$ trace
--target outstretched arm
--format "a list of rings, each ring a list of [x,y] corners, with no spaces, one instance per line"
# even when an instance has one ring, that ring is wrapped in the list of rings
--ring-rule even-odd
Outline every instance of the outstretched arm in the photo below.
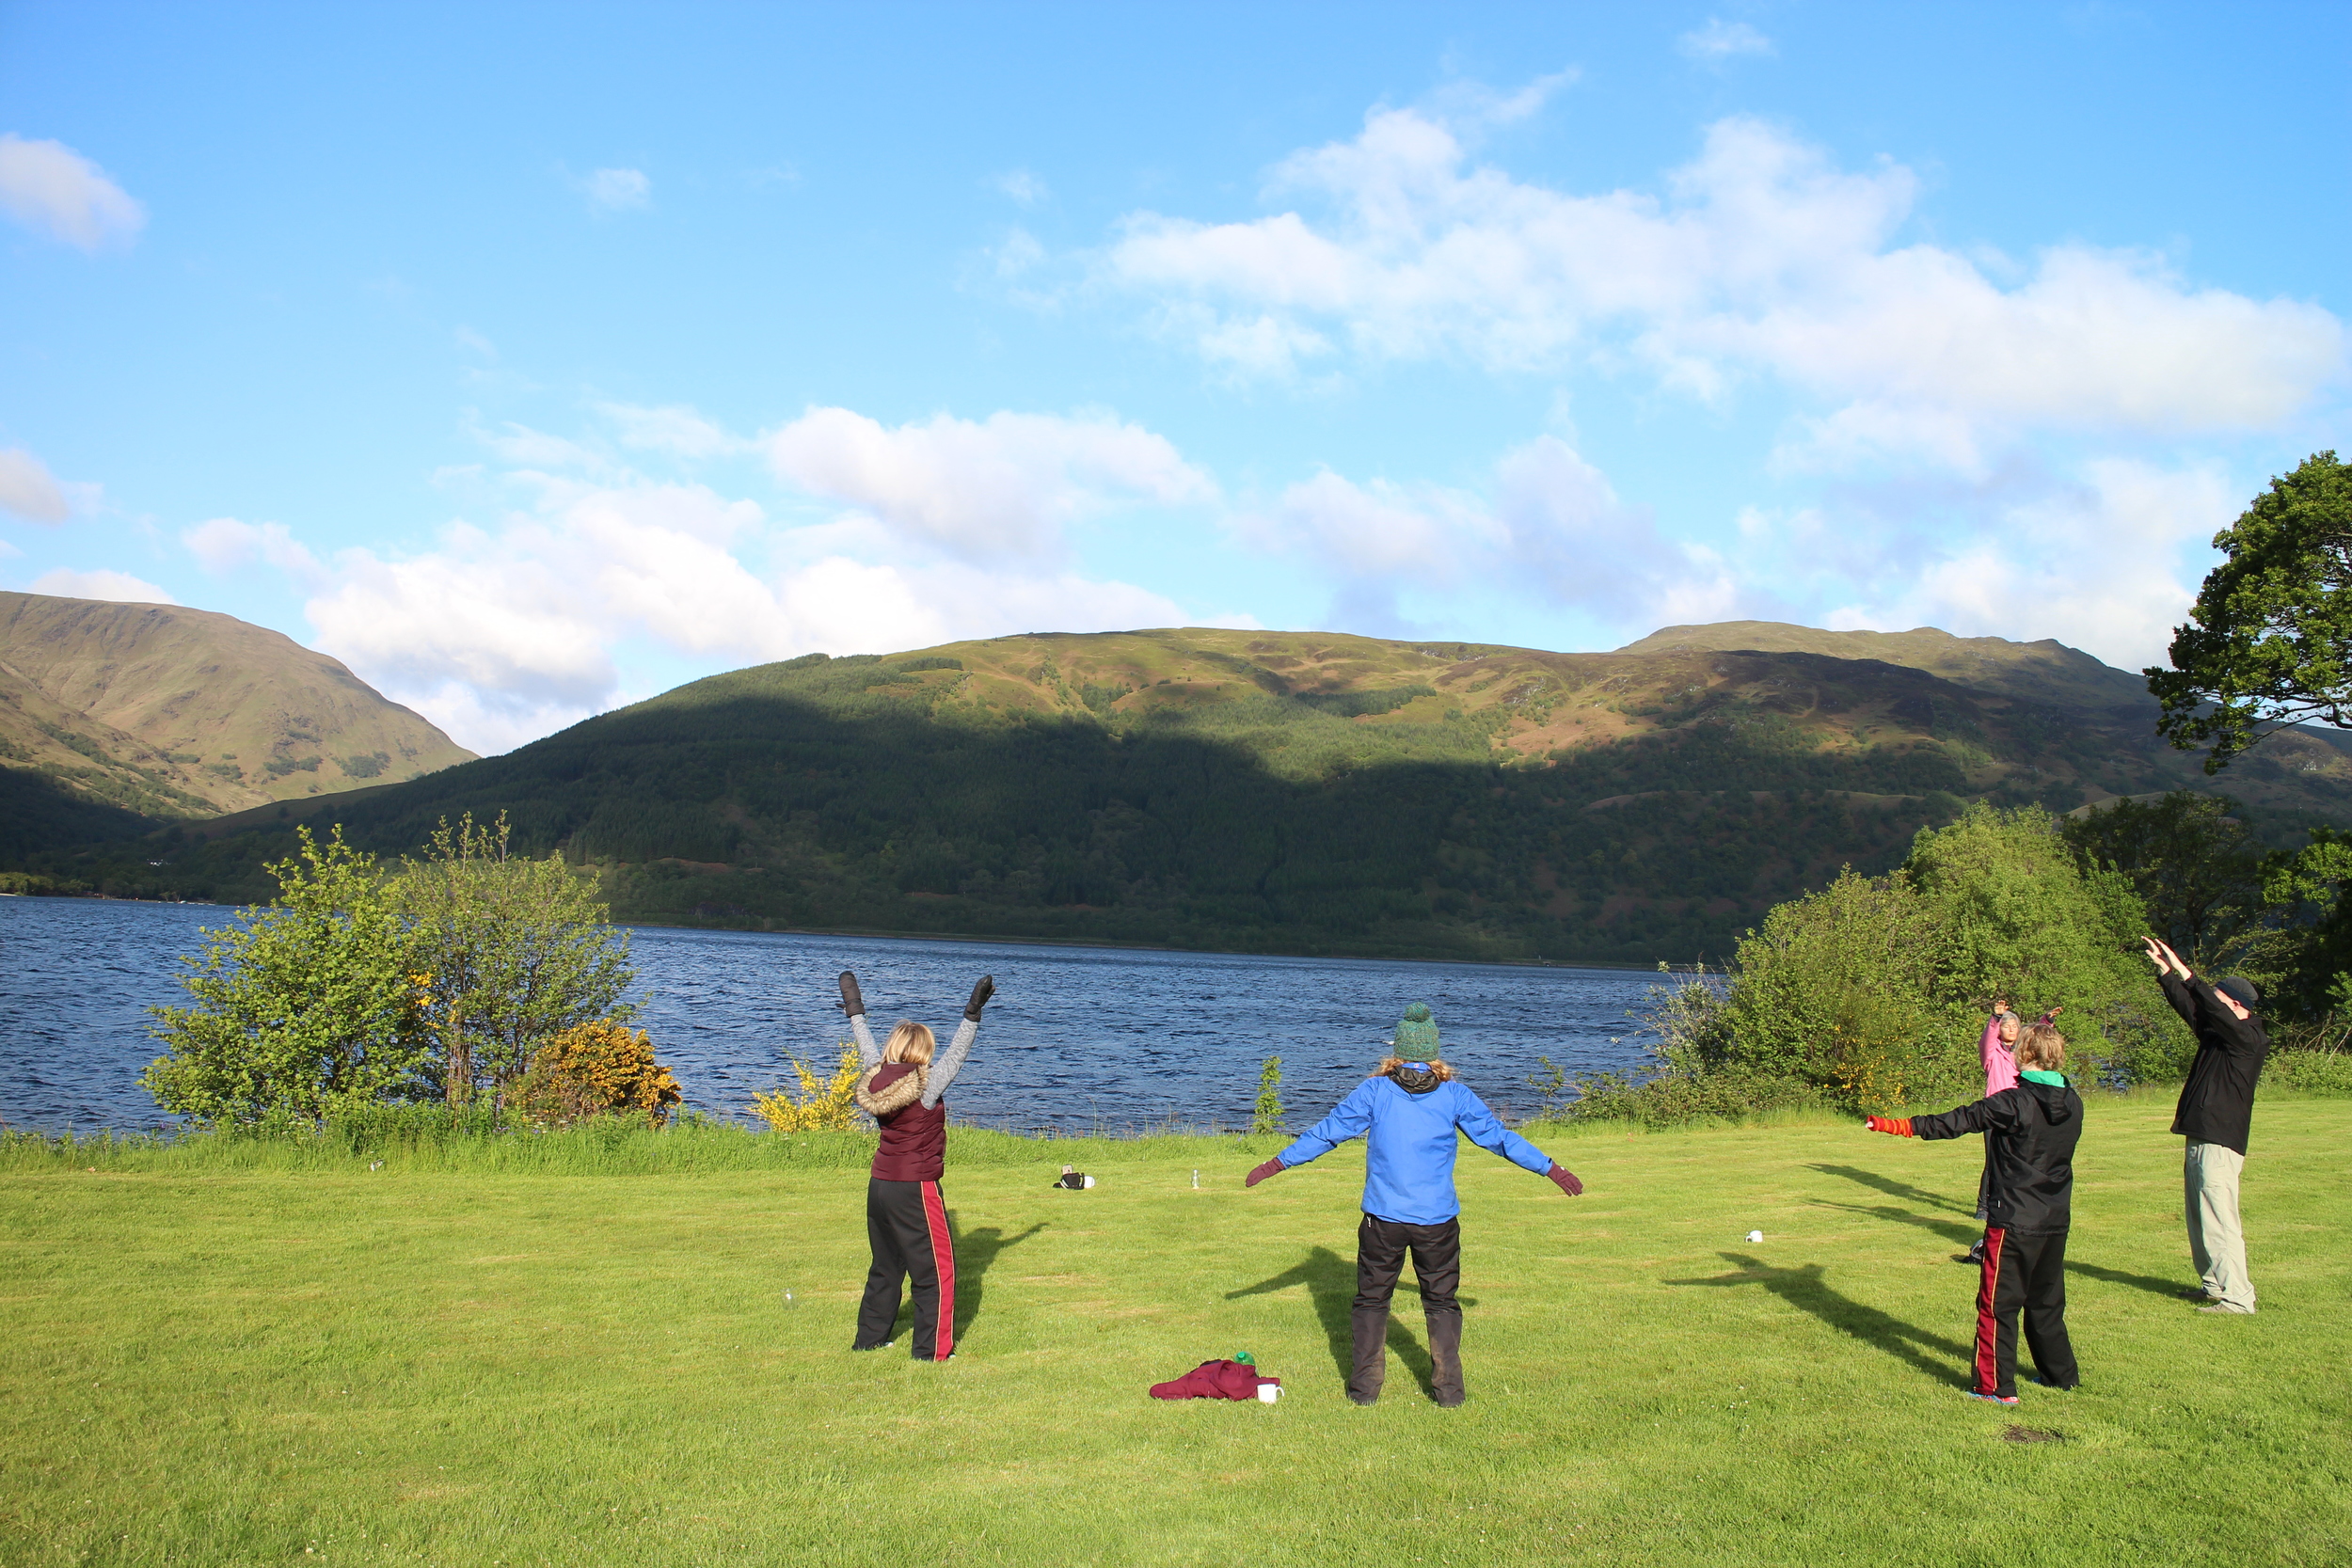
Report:
[[[869,1071],[881,1064],[882,1054],[870,1033],[859,985],[853,973],[845,971],[837,978],[842,1000],[836,1006],[848,1016],[858,1049],[863,1069]]]
[[[1469,1104],[1457,1117],[1457,1127],[1477,1146],[1508,1159],[1520,1167],[1549,1178],[1570,1196],[1580,1196],[1583,1189],[1581,1180],[1519,1134],[1503,1126],[1483,1101],[1464,1087],[1461,1094]]]
[[[1249,1187],[1279,1171],[1308,1163],[1350,1139],[1364,1134],[1369,1129],[1371,1117],[1369,1092],[1379,1080],[1367,1080],[1323,1119],[1271,1160],[1251,1170],[1245,1181]]]
[[[957,1076],[976,1039],[982,1010],[993,992],[993,977],[983,976],[976,985],[970,996],[961,1023],[947,1049],[931,1065],[920,1102],[927,1108],[935,1106]]]

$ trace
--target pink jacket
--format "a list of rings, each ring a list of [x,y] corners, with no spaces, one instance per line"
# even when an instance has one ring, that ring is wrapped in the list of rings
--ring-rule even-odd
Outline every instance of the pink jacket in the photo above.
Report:
[[[1990,1018],[1980,1040],[1980,1056],[1985,1073],[1987,1098],[2016,1085],[2019,1081],[2019,1071],[2012,1049],[2002,1042],[1999,1034],[2002,1016],[1995,1014]]]

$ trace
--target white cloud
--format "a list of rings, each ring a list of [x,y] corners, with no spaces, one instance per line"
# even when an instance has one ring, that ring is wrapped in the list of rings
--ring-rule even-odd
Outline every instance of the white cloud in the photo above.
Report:
[[[764,439],[769,457],[778,475],[808,492],[847,504],[932,545],[967,556],[1037,558],[1057,553],[1069,525],[1138,503],[1174,505],[1214,499],[1216,486],[1162,436],[1107,415],[1053,416],[999,412],[979,422],[942,415],[892,428],[843,407],[818,407]]]
[[[116,602],[174,604],[178,601],[164,589],[130,575],[109,569],[79,570],[57,568],[40,575],[28,588],[32,594]]]
[[[22,449],[0,450],[0,509],[36,522],[61,523],[72,515],[73,508],[64,489],[35,454]]]
[[[1032,171],[1017,168],[995,175],[991,182],[999,192],[1023,207],[1035,207],[1049,198],[1050,192],[1045,182]]]
[[[2151,255],[2058,245],[2007,285],[1952,248],[1894,242],[1916,201],[1917,178],[1892,162],[1852,173],[1771,124],[1736,117],[1710,127],[1698,158],[1666,177],[1662,193],[1563,194],[1472,163],[1456,127],[1424,109],[1376,109],[1355,138],[1296,152],[1274,169],[1269,190],[1305,198],[1310,207],[1242,222],[1207,223],[1146,212],[1127,217],[1100,262],[1109,282],[1150,297],[1153,323],[1232,372],[1282,376],[1314,361],[1463,359],[1497,372],[1553,372],[1579,364],[1645,367],[1663,384],[1705,399],[1724,398],[1751,374],[1769,374],[1823,411],[1783,456],[1788,467],[1820,467],[1890,451],[1973,467],[1983,445],[2027,428],[2171,434],[2272,428],[2304,406],[2345,364],[2344,325],[2319,306],[2190,286]]]
[[[1687,57],[1713,65],[1739,55],[1772,55],[1776,51],[1771,39],[1745,22],[1727,22],[1710,17],[1703,26],[1681,35],[1677,40],[1677,47]]]
[[[1751,602],[1729,565],[1711,551],[1662,539],[1645,510],[1625,505],[1600,472],[1559,438],[1546,435],[1506,452],[1496,465],[1488,494],[1377,480],[1360,483],[1327,470],[1285,489],[1271,506],[1242,512],[1230,524],[1236,537],[1260,548],[1307,557],[1337,583],[1338,613],[1402,626],[1394,608],[1398,596],[1431,588],[1502,584],[1507,593],[1532,595],[1548,607],[1580,607],[1611,623],[1635,626],[1702,606],[1727,607]]]
[[[488,527],[454,522],[427,551],[398,557],[365,549],[343,551],[306,580],[307,551],[281,530],[219,518],[187,531],[189,548],[221,570],[266,560],[305,584],[317,644],[477,751],[503,749],[608,707],[628,684],[636,652],[654,647],[670,659],[717,670],[811,652],[886,652],[942,641],[1045,628],[1087,630],[1185,624],[1190,617],[1168,598],[1122,582],[1095,580],[1045,561],[1066,522],[1139,500],[1200,499],[1215,490],[1158,436],[1108,419],[1009,416],[886,428],[844,409],[818,410],[765,442],[780,467],[858,509],[826,522],[779,530],[758,505],[695,484],[659,484],[613,465],[591,467],[578,444],[515,426],[486,439],[511,458],[544,464],[514,474],[531,501]],[[691,409],[601,409],[649,448],[702,450],[717,430]],[[983,561],[954,559],[954,552],[991,539],[1010,541]]]
[[[92,253],[112,245],[129,245],[145,224],[142,205],[115,184],[97,165],[57,140],[28,140],[12,134],[0,134],[0,209],[29,230]]]
[[[275,522],[252,525],[232,517],[216,517],[183,530],[181,540],[209,574],[227,575],[246,570],[258,561],[273,567],[301,583],[310,584],[324,580],[324,569],[307,547],[295,541],[283,524]]]
[[[1901,629],[1931,624],[1959,635],[2055,636],[2121,669],[2164,664],[2172,628],[2185,619],[2201,569],[2190,556],[2244,504],[2224,470],[2211,463],[2169,469],[2138,460],[2099,459],[2085,463],[2077,478],[2041,484],[2014,497],[1991,499],[1951,548],[1926,547],[1883,578],[1884,588],[1831,611],[1823,623],[1836,629]]]
[[[720,455],[748,449],[752,443],[734,436],[685,404],[652,407],[602,402],[596,410],[616,424],[622,444],[634,449],[654,451],[690,459]]]
[[[593,210],[600,214],[612,214],[643,209],[650,204],[651,182],[647,175],[636,168],[614,167],[596,169],[579,184]]]

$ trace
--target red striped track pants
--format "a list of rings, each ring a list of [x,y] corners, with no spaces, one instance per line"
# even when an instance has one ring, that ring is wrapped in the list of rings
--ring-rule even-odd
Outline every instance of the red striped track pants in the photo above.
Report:
[[[871,1349],[890,1340],[899,1307],[901,1279],[911,1282],[914,1312],[913,1357],[923,1360],[945,1360],[952,1354],[955,1312],[955,1258],[944,1200],[936,1181],[899,1181],[870,1179],[866,1213],[872,1259],[858,1319],[856,1348]]]

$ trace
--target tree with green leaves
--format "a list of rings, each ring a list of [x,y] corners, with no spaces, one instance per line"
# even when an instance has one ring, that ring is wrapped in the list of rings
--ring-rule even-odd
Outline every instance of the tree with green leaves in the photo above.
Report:
[[[501,1091],[524,1074],[539,1047],[579,1025],[600,1022],[627,1024],[638,1010],[621,999],[633,979],[627,934],[613,927],[589,879],[554,854],[537,860],[510,854],[511,830],[503,813],[492,827],[480,826],[467,814],[453,829],[444,817],[433,833],[424,858],[405,860],[389,886],[392,904],[408,922],[417,983],[426,998],[426,1015],[439,1041],[443,1096],[454,1106],[485,1088]]]
[[[2201,973],[2233,968],[2270,933],[2275,923],[2265,891],[2266,852],[2231,799],[2179,790],[2147,801],[2122,799],[2063,820],[2060,830],[2085,867],[2106,866],[2127,879],[2146,908],[2149,927]]]
[[[1268,1057],[1263,1062],[1258,1094],[1254,1102],[1250,1132],[1254,1134],[1277,1133],[1284,1131],[1286,1109],[1279,1095],[1282,1079],[1281,1061],[1279,1055]]]
[[[202,958],[183,959],[191,1007],[156,1006],[154,1034],[169,1049],[144,1072],[141,1082],[165,1110],[209,1123],[259,1121],[274,1115],[316,1118],[350,1103],[426,1098],[434,1091],[433,1045],[410,974],[410,935],[373,857],[345,846],[339,827],[323,847],[304,827],[296,854],[267,868],[279,889],[275,904],[240,911],[238,926],[209,931]]]
[[[2180,750],[2206,749],[2205,770],[2213,774],[2277,729],[2310,721],[2352,729],[2352,471],[2330,451],[2314,454],[2271,487],[2212,542],[2226,559],[2206,576],[2187,625],[2178,627],[2169,652],[2172,668],[2144,671],[2162,708],[2158,730]]]
[[[1878,1111],[1974,1092],[1982,1085],[1975,1044],[1993,1000],[2010,998],[2027,1013],[2065,1006],[2067,1030],[2086,1065],[2104,1060],[2135,1076],[2167,1077],[2183,1064],[2187,1041],[2142,965],[2120,952],[2124,940],[2145,929],[2145,913],[2128,880],[2110,868],[2079,865],[2048,813],[2035,805],[2004,812],[1979,802],[1944,829],[1922,829],[1904,865],[1888,878],[1866,879],[1848,871],[1824,890],[1777,906],[1740,945],[1733,980],[1718,1006],[1704,990],[1684,1024],[1668,1023],[1668,1059],[1686,1074],[1721,1073],[1759,1083],[1801,1083],[1855,1107]]]
[[[2296,853],[2273,856],[2266,868],[2266,894],[2289,922],[2279,956],[2267,968],[2270,1007],[2296,1024],[2320,1026],[2322,1037],[2352,1015],[2352,832],[2322,827],[2311,830],[2311,842]]]

